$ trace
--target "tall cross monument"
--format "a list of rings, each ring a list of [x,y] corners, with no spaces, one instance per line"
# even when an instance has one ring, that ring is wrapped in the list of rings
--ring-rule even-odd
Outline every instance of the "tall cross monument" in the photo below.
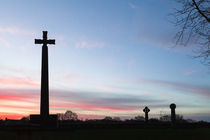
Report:
[[[40,117],[41,121],[48,121],[49,119],[49,90],[48,73],[48,44],[55,44],[55,40],[48,40],[47,37],[47,31],[43,31],[43,39],[35,39],[35,44],[43,44],[42,49],[42,59],[41,76],[41,95],[40,112]]]

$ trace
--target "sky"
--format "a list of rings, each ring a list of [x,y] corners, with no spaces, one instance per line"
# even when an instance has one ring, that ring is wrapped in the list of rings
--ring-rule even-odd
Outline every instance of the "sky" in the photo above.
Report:
[[[106,116],[117,117],[124,119],[132,118],[139,115],[144,116],[143,108],[147,105],[150,109],[150,118],[157,118],[161,116],[170,114],[169,104],[173,103],[177,104],[176,113],[184,116],[185,119],[203,120],[210,121],[210,77],[209,68],[201,63],[199,59],[193,59],[193,47],[189,45],[187,47],[175,46],[174,34],[179,30],[171,22],[172,18],[169,14],[181,6],[171,0],[149,0],[145,1],[133,0],[37,0],[30,1],[24,0],[1,0],[0,9],[0,103],[0,119],[18,119],[31,114],[38,114],[40,110],[41,52],[42,45],[34,45],[34,38],[38,39],[42,38],[42,31],[48,31],[48,39],[56,39],[56,45],[48,45],[49,57],[50,114],[63,113],[67,110],[71,110],[77,113],[80,119],[100,119]]]

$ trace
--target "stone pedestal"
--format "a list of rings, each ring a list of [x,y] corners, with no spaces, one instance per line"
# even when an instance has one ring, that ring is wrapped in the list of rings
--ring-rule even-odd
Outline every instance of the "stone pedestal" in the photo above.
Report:
[[[38,124],[39,126],[39,123],[41,127],[47,127],[45,126],[50,127],[57,128],[58,126],[58,115],[57,114],[53,114],[49,115],[49,119],[43,122],[41,119],[42,119],[40,115],[38,114],[33,114],[31,115],[30,116],[30,123],[33,124]]]

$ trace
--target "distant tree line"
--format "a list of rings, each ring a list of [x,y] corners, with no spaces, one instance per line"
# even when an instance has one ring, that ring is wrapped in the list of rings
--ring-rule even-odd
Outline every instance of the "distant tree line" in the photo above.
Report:
[[[70,110],[68,110],[64,113],[60,113],[56,115],[58,115],[58,120],[64,121],[66,120],[77,121],[81,120],[78,117],[77,113],[74,112]],[[121,119],[120,117],[115,117],[107,116],[100,120],[104,121],[130,121],[128,120],[135,121],[143,121],[145,120],[144,116],[137,115],[139,116],[135,116],[135,117],[130,119],[122,120]],[[171,116],[169,115],[163,115],[162,117],[161,115],[159,119],[155,118],[151,118],[150,120],[155,121],[153,120],[164,122],[170,122],[171,120]],[[181,122],[185,121],[188,122],[196,122],[193,120],[189,119],[185,120],[183,116],[184,115],[181,115],[177,114],[176,117],[176,121]],[[86,119],[86,121],[92,121],[95,119]],[[98,118],[97,120],[99,120]]]

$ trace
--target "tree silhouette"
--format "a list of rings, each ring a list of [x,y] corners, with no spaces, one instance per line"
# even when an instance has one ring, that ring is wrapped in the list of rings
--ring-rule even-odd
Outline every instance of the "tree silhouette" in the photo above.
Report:
[[[165,115],[160,117],[160,121],[164,121],[169,122],[171,120],[171,116],[169,115]]]
[[[116,121],[121,121],[120,117],[113,117],[113,120]]]
[[[136,116],[135,115],[134,120],[143,121],[146,119],[142,116]]]
[[[69,110],[68,110],[63,114],[58,114],[58,119],[61,120],[78,120],[78,115],[75,113]]]
[[[182,5],[180,6],[183,6],[179,9],[175,9],[175,12],[171,14],[175,19],[176,20],[172,22],[176,25],[174,26],[180,27],[180,30],[176,33],[175,37],[177,46],[178,45],[185,45],[183,46],[195,44],[196,45],[196,49],[194,50],[196,54],[195,58],[202,58],[204,63],[210,66],[210,15],[210,0],[175,0]]]
[[[160,121],[167,122],[171,121],[171,115],[165,115],[160,117]],[[181,115],[177,114],[176,116],[176,120],[179,121],[179,122],[184,120],[183,115]]]
[[[105,116],[103,120],[109,121],[113,120],[113,118],[109,116],[106,116],[106,118]]]

